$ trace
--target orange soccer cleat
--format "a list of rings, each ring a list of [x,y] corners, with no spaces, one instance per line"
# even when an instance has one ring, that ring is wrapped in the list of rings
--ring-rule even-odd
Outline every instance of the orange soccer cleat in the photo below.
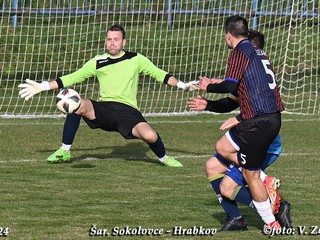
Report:
[[[272,211],[274,215],[278,213],[279,211],[280,204],[281,198],[279,189],[281,184],[281,180],[271,176],[267,176],[264,181],[264,184],[267,190],[271,203]]]

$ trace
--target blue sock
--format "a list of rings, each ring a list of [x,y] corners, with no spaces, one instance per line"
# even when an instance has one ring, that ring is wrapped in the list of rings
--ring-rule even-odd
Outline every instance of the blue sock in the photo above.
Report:
[[[233,197],[235,201],[239,202],[248,206],[249,206],[253,207],[252,198],[251,194],[248,188],[244,186],[238,186],[233,195],[236,195]]]
[[[220,184],[222,180],[223,176],[223,174],[220,174],[215,177],[209,179],[214,179],[210,181],[210,183],[218,198],[220,203],[222,206],[225,212],[228,217],[236,218],[241,216],[241,214],[236,202],[237,201],[231,200],[222,196],[220,190]]]
[[[158,137],[156,141],[156,142],[150,144],[148,143],[149,146],[154,153],[155,153],[158,158],[162,158],[164,157],[166,153],[164,143],[163,143],[161,138],[157,132]]]
[[[62,140],[62,143],[69,145],[70,145],[73,143],[75,136],[80,124],[81,116],[73,113],[74,114],[67,114],[67,116],[64,125]]]

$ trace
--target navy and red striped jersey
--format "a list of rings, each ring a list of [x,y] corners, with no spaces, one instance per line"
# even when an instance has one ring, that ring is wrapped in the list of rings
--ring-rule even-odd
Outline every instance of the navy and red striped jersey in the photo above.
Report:
[[[237,83],[237,93],[239,101],[240,111],[241,117],[244,119],[249,119],[259,115],[283,111],[284,107],[276,81],[272,67],[265,52],[262,50],[253,46],[248,40],[243,40],[233,49],[228,59],[228,64],[225,79],[227,81],[232,81]]]

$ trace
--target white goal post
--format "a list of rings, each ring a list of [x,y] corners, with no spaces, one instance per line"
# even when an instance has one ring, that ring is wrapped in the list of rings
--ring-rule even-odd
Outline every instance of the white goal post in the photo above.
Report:
[[[94,56],[104,52],[104,32],[110,25],[117,23],[123,25],[127,33],[127,50],[138,52],[148,57],[159,67],[171,73],[183,81],[197,80],[199,76],[216,77],[224,77],[229,51],[225,45],[223,35],[224,20],[230,15],[237,14],[247,17],[250,27],[265,34],[265,49],[273,65],[287,112],[297,114],[320,115],[320,101],[319,97],[320,83],[319,57],[320,53],[320,23],[319,16],[320,2],[311,0],[277,0],[273,1],[261,0],[248,1],[242,0],[219,1],[209,0],[126,0],[117,1],[97,0],[45,0],[41,1],[31,0],[2,0],[0,8],[1,17],[0,52],[0,117],[10,117],[31,116],[44,117],[61,116],[55,105],[55,96],[59,91],[43,92],[27,102],[18,97],[18,85],[28,78],[38,81],[49,80],[73,72]],[[189,97],[201,94],[210,99],[220,98],[220,95],[186,92],[161,84],[146,76],[141,76],[139,87],[138,100],[142,112],[147,115],[166,114],[186,114],[190,112],[187,106],[187,101]],[[84,98],[98,99],[98,81],[93,78],[73,87]]]

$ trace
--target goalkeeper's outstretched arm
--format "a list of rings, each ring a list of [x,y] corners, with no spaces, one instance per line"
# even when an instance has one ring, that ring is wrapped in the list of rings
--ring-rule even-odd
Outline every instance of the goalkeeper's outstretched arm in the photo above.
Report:
[[[199,89],[196,85],[198,82],[199,81],[191,81],[187,83],[177,80],[175,77],[172,76],[171,75],[166,83],[171,86],[175,86],[179,89],[185,90],[192,91]]]
[[[40,83],[38,83],[35,81],[28,79],[26,79],[26,83],[23,83],[17,86],[22,89],[19,92],[20,97],[25,99],[27,101],[35,95],[43,91],[47,91],[53,89],[59,89],[58,84],[55,80],[50,82],[48,81],[44,81]]]

